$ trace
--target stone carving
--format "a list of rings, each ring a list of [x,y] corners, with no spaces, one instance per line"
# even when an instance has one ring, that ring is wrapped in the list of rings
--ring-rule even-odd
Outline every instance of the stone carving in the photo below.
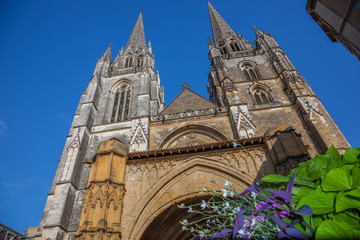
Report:
[[[235,119],[236,124],[238,133],[240,138],[242,137],[246,137],[257,136],[255,125],[252,122],[250,118],[249,114],[242,111],[240,107],[238,107],[237,112]]]
[[[266,160],[265,154],[265,150],[263,149],[252,149],[254,150],[238,151],[232,152],[228,152],[222,155],[221,161],[227,165],[241,171],[248,173],[256,173],[264,160]]]
[[[303,109],[307,117],[311,118],[309,119],[313,118],[312,113],[315,113],[321,116],[323,115],[318,107],[319,103],[318,103],[314,101],[310,98],[306,97],[301,97],[303,98],[299,98],[300,102],[302,103]]]
[[[143,125],[140,120],[139,121],[136,128],[133,132],[133,136],[130,142],[131,150],[132,151],[146,151],[148,147],[148,138],[146,134],[145,135],[145,130]]]
[[[294,70],[295,71],[284,71],[284,73],[282,75],[282,80],[286,83],[294,83],[299,82],[301,83],[305,81],[302,76],[298,71]]]
[[[184,113],[179,113],[164,115],[160,115],[152,117],[151,116],[151,121],[160,121],[165,120],[178,119],[186,117],[191,117],[205,115],[219,113],[223,113],[227,112],[227,109],[224,107],[218,107],[220,108],[212,109],[208,109],[192,111],[182,112]]]
[[[136,135],[135,135],[133,143],[136,144],[146,143],[146,141],[141,131],[137,131]]]
[[[162,169],[166,171],[170,170],[172,168],[177,165],[177,162],[176,162],[172,160],[168,161],[150,162],[140,163],[128,164],[126,170],[127,175],[130,174],[135,174],[137,173],[146,174],[146,172],[153,172]]]
[[[77,239],[88,239],[93,233],[99,229],[103,230],[107,236],[115,237],[117,240],[121,235],[119,226],[120,226],[122,207],[125,190],[124,184],[113,184],[109,182],[102,182],[100,183],[92,183],[88,188],[84,199],[83,208],[83,218],[88,220],[84,221],[82,225],[78,228]],[[116,216],[107,220],[103,218],[103,213],[106,211],[114,216]]]
[[[236,90],[234,85],[233,81],[227,78],[223,80],[222,85],[223,89],[226,91],[232,92],[232,91]]]
[[[74,137],[69,146],[68,145],[68,150],[75,150],[79,148],[80,148],[80,142],[79,129],[78,127],[77,132]]]

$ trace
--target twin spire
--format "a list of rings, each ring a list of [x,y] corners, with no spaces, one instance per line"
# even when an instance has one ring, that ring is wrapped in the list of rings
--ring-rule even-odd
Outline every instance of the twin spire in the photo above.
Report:
[[[212,27],[213,37],[215,44],[217,44],[223,41],[224,41],[231,36],[237,37],[236,36],[234,32],[226,22],[215,9],[208,0],[208,4],[209,10],[211,23]]]
[[[231,28],[211,4],[208,0],[208,5],[210,17],[212,28],[214,43],[217,44],[227,39],[232,36],[237,37],[235,33]],[[135,53],[139,53],[146,48],[146,44],[144,28],[143,20],[142,11],[141,11],[126,46],[125,51],[130,50]],[[108,48],[102,57],[103,60],[111,60],[111,43]],[[254,27],[257,36],[262,34],[262,32]],[[209,40],[209,44],[212,43],[210,38]]]

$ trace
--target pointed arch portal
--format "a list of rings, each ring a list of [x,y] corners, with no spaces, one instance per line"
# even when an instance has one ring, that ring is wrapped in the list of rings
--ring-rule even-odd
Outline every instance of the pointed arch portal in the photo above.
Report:
[[[208,186],[220,192],[223,185],[227,180],[233,183],[237,188],[242,190],[251,185],[254,180],[254,176],[249,173],[244,172],[238,173],[231,167],[216,159],[199,156],[195,156],[185,160],[160,178],[155,184],[150,187],[133,209],[134,224],[130,234],[130,239],[152,240],[159,239],[189,239],[189,234],[183,231],[179,222],[183,219],[193,220],[199,217],[186,211],[186,209],[180,209],[176,206],[182,203],[187,204],[198,202],[209,197],[209,195],[199,193],[199,190],[206,186]],[[216,180],[216,184],[211,182],[212,178]]]

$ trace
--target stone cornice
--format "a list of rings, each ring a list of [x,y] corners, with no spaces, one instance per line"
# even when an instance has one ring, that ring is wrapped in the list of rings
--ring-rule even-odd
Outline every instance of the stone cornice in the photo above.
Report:
[[[151,117],[151,121],[154,122],[169,120],[177,119],[181,119],[190,117],[206,115],[222,113],[227,113],[228,111],[229,110],[225,107],[219,107],[219,108],[191,111],[184,112],[171,114],[154,116],[155,117]]]
[[[229,148],[233,148],[233,140],[229,140],[227,141],[216,142],[210,143],[201,144],[194,146],[182,147],[178,148],[162,149],[128,153],[129,160],[133,160],[137,159],[155,157],[160,156],[158,157],[173,155],[177,155],[198,152],[203,152],[221,149]],[[264,136],[259,137],[245,138],[235,140],[243,146],[249,146],[259,144],[264,144],[268,137]]]

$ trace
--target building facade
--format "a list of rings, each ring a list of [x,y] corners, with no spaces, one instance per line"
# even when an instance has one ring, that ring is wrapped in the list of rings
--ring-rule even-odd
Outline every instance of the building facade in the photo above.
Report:
[[[191,203],[205,196],[199,194],[199,189],[209,186],[220,191],[222,183],[229,181],[239,188],[244,189],[265,174],[274,173],[286,173],[293,167],[318,153],[324,153],[332,144],[341,151],[350,146],[308,84],[292,64],[273,36],[255,28],[256,39],[253,45],[240,35],[234,32],[209,2],[208,4],[213,36],[208,42],[211,67],[208,77],[209,100],[193,92],[185,82],[177,98],[164,107],[164,91],[160,84],[159,74],[155,72],[155,63],[150,42],[146,45],[142,15],[140,14],[126,46],[120,50],[113,62],[111,55],[111,45],[97,62],[93,76],[87,88],[82,95],[63,151],[39,226],[28,231],[36,239],[189,239],[188,233],[182,231],[179,221],[184,218],[191,219],[197,218],[176,206],[180,203]],[[233,148],[233,139],[237,139],[242,147]]]
[[[333,42],[339,42],[348,50],[353,54],[360,60],[360,0],[308,0],[307,3],[306,8],[308,12],[312,17],[319,25]]]
[[[0,224],[0,240],[18,240],[25,239],[23,235],[5,225],[1,223]]]

